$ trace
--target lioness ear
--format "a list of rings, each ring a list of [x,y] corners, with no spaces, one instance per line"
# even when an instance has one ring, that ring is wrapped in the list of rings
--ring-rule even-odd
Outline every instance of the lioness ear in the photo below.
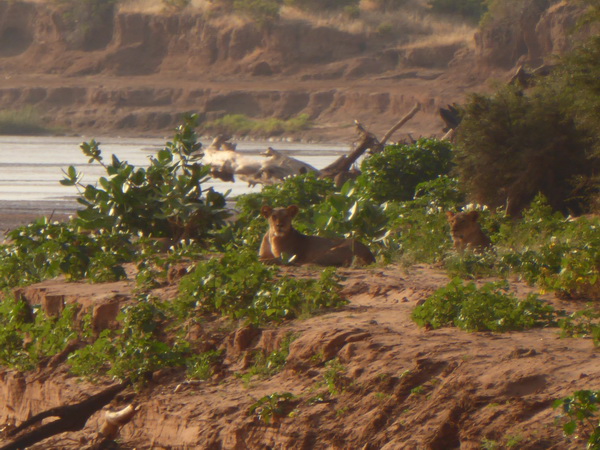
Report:
[[[271,206],[266,205],[261,208],[261,215],[266,218],[269,218],[271,215],[273,210]]]
[[[479,216],[479,212],[475,210],[474,211],[470,211],[467,215],[468,217],[471,221],[475,221],[477,220]]]
[[[448,220],[452,219],[455,215],[455,213],[451,211],[447,211],[446,214]]]
[[[296,216],[299,211],[299,207],[296,205],[292,205],[287,207],[287,211],[289,216],[293,218],[294,217]]]

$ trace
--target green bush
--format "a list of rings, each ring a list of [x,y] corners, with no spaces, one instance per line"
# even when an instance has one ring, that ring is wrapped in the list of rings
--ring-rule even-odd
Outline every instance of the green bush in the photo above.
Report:
[[[549,83],[556,86],[556,90],[562,92],[569,97],[569,111],[592,138],[590,144],[594,151],[594,155],[596,162],[600,156],[600,37],[597,33],[583,30],[583,34],[590,37],[579,45],[572,51],[563,56],[557,68],[549,79]],[[580,26],[594,29],[600,21],[600,2],[596,0],[585,0],[589,7],[583,17]],[[598,177],[592,185],[597,201],[598,199]]]
[[[469,100],[457,138],[457,164],[461,181],[476,201],[494,207],[507,205],[510,215],[517,214],[540,192],[548,198],[552,207],[565,213],[585,211],[598,207],[600,198],[598,194],[598,172],[600,165],[600,39],[596,33],[587,33],[590,37],[562,58],[549,76],[530,80],[531,87],[524,91],[519,87],[504,87],[492,96],[475,95]],[[489,3],[489,11],[482,26],[491,27],[503,22],[509,27],[518,26],[518,22],[510,19],[532,9],[543,10],[550,3],[545,0],[531,0],[520,2],[496,0]],[[600,18],[598,0],[591,0],[585,24],[595,26]],[[515,35],[507,30],[505,35]]]
[[[271,421],[277,417],[281,417],[285,415],[285,407],[290,401],[295,399],[295,396],[289,392],[283,393],[275,393],[268,395],[262,397],[250,406],[248,413],[250,415],[256,414],[267,426]]]
[[[131,236],[120,232],[110,232],[82,233],[74,223],[49,222],[47,218],[41,218],[30,224],[15,229],[8,233],[9,243],[0,247],[0,288],[31,284],[36,282],[63,274],[69,280],[76,280],[86,278],[93,282],[115,281],[126,277],[122,264],[135,258],[136,250],[131,241]]]
[[[592,305],[591,307],[586,309],[577,311],[569,315],[564,317],[559,320],[559,325],[561,329],[561,337],[592,337],[595,347],[600,347],[600,311]]]
[[[458,129],[455,163],[461,184],[475,202],[494,208],[505,206],[510,215],[518,215],[540,192],[546,197],[553,208],[564,212],[581,211],[582,207],[577,190],[578,178],[592,176],[598,165],[598,160],[590,159],[591,153],[587,134],[568,112],[570,99],[560,91],[548,87],[526,94],[514,86],[507,86],[491,96],[473,94],[464,107],[463,121]]]
[[[152,372],[165,367],[181,367],[185,365],[185,358],[189,353],[189,343],[176,338],[173,342],[166,342],[163,335],[167,322],[172,319],[168,314],[168,307],[148,297],[138,299],[137,303],[124,308],[118,317],[122,326],[118,331],[104,330],[93,343],[71,354],[68,359],[73,374],[93,379],[106,374],[120,380],[129,380],[140,387],[145,383]]]
[[[562,408],[562,415],[567,417],[568,421],[563,424],[563,430],[566,436],[571,436],[578,430],[578,434],[584,436],[588,439],[587,444],[587,449],[594,450],[600,448],[600,420],[598,414],[598,405],[600,402],[600,391],[584,390],[575,391],[572,396],[557,400],[553,404],[554,408]]]
[[[0,301],[0,366],[8,367],[23,371],[31,370],[43,359],[54,355],[62,351],[72,339],[78,336],[79,332],[75,325],[75,316],[79,306],[75,305],[67,306],[59,317],[49,317],[37,307],[32,311],[25,302],[16,300],[12,297],[7,297]]]
[[[423,182],[435,179],[441,175],[448,174],[452,166],[452,145],[447,141],[423,138],[411,145],[399,145],[387,146],[383,152],[372,155],[364,160],[361,165],[362,174],[357,178],[357,183],[366,195],[377,201],[382,201],[396,200],[405,201],[413,199],[417,185]]]
[[[192,355],[186,359],[187,374],[189,379],[208,380],[214,373],[213,367],[221,358],[222,351],[210,350],[211,351],[204,352],[198,355]]]
[[[87,279],[94,282],[114,281],[126,278],[123,263],[138,261],[140,283],[144,284],[143,279],[156,282],[157,271],[165,272],[176,258],[186,257],[185,252],[197,254],[199,250],[188,242],[162,259],[157,256],[159,250],[149,237],[171,237],[175,243],[179,239],[207,239],[230,213],[225,208],[225,197],[211,189],[203,190],[200,184],[207,180],[209,168],[198,163],[192,153],[199,148],[193,128],[196,118],[190,117],[178,130],[173,140],[151,160],[148,169],[135,167],[113,155],[110,165],[104,163],[101,151],[95,141],[81,145],[83,152],[94,162],[102,164],[108,175],[99,179],[98,185],[81,185],[79,173],[71,166],[65,172],[66,177],[60,183],[81,188],[79,202],[86,207],[78,211],[76,218],[64,223],[52,222],[44,218],[9,232],[7,244],[0,245],[0,288],[29,284],[64,274],[68,280]]]
[[[566,297],[596,299],[600,298],[600,286],[598,282],[600,270],[600,220],[583,218],[573,221],[564,219],[559,213],[553,212],[543,197],[537,197],[529,209],[524,211],[522,220],[515,222],[506,222],[501,225],[497,234],[494,238],[498,255],[497,264],[503,272],[509,270],[517,274],[532,284],[536,284],[544,289],[553,290]]]
[[[554,308],[539,300],[536,295],[530,294],[526,299],[521,300],[508,293],[508,286],[507,282],[487,283],[479,288],[472,282],[465,285],[462,280],[454,279],[445,287],[439,289],[421,305],[414,309],[412,315],[413,320],[420,326],[430,326],[435,329],[448,326],[455,326],[467,331],[501,331],[518,330],[555,325],[556,314]]]
[[[384,248],[393,249],[403,264],[408,265],[416,263],[433,263],[441,261],[450,250],[452,246],[449,228],[447,222],[445,211],[457,209],[464,199],[464,194],[459,190],[457,180],[446,176],[441,176],[436,179],[417,184],[414,200],[402,202],[388,202],[383,205],[385,214],[389,221],[387,226],[388,232],[381,239]]]
[[[91,185],[84,186],[80,182],[80,175],[73,166],[69,167],[61,184],[68,186],[76,186],[82,190],[78,202],[86,208],[77,211],[77,223],[85,229],[124,230],[131,233],[157,237],[171,237],[177,239],[205,239],[212,230],[221,227],[229,214],[225,208],[225,197],[211,188],[202,190],[202,185],[208,178],[211,167],[200,164],[196,153],[200,148],[194,128],[197,124],[197,116],[187,116],[184,124],[178,128],[172,142],[167,142],[166,147],[150,158],[149,168],[137,168],[113,155],[110,164],[105,164],[98,143],[94,140],[81,146],[83,153],[90,158],[88,162],[102,164],[108,176],[99,178],[99,186]]]
[[[183,278],[180,284],[180,293],[177,300],[178,310],[184,312],[196,308],[205,313],[217,313],[237,319],[247,319],[256,324],[294,318],[313,314],[321,309],[339,306],[346,303],[339,293],[340,287],[334,270],[330,269],[323,270],[320,280],[306,279],[297,279],[279,275],[277,268],[265,266],[258,261],[257,252],[247,248],[237,252],[229,252],[220,257],[198,264],[193,272]]]

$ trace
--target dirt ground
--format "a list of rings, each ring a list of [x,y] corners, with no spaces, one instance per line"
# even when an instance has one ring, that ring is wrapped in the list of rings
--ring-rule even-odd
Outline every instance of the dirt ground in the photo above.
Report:
[[[256,449],[276,448],[317,449],[474,449],[485,448],[566,449],[585,448],[584,439],[563,437],[558,411],[551,403],[580,389],[600,389],[600,356],[590,339],[560,338],[558,328],[502,333],[480,332],[470,333],[454,328],[429,330],[418,327],[410,318],[413,308],[450,280],[439,267],[420,265],[408,268],[392,264],[367,268],[340,269],[348,305],[305,320],[290,321],[278,326],[259,329],[220,319],[203,321],[187,339],[225,351],[224,361],[210,380],[203,382],[187,381],[184,369],[155,372],[149,385],[138,393],[129,388],[89,419],[84,429],[55,436],[32,448],[92,448],[106,411],[132,404],[139,408],[131,422],[121,428],[117,448]],[[92,385],[69,374],[64,354],[41,365],[35,372],[21,374],[7,369],[0,371],[0,421],[7,428],[51,407],[75,403],[115,383],[108,379]],[[47,309],[75,302],[97,309],[105,305],[130,303],[134,282],[95,284],[51,280],[20,290],[22,297]],[[258,350],[273,352],[289,332],[295,335],[284,370],[268,378],[254,377],[249,383],[240,377],[251,365],[250,355]],[[249,411],[260,398],[274,394],[292,393],[293,398],[280,404],[281,412],[268,423]],[[338,393],[330,394],[325,380],[330,367],[327,362],[337,359],[340,387]],[[569,311],[585,306],[581,303],[566,302],[548,294],[541,297],[552,305]],[[299,267],[284,269],[292,276],[319,276],[319,268]],[[510,290],[523,297],[535,289],[513,279]],[[174,298],[178,288],[173,283],[154,292],[164,299]]]

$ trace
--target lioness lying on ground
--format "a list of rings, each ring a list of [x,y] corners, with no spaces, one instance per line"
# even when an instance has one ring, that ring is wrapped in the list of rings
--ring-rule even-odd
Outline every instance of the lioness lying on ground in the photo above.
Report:
[[[292,257],[291,262],[298,264],[315,264],[325,266],[350,266],[354,261],[364,264],[369,264],[375,262],[374,256],[364,244],[352,239],[330,239],[321,237],[304,235],[292,227],[292,220],[299,211],[298,206],[294,205],[285,208],[273,208],[269,206],[263,206],[260,213],[269,221],[269,229],[263,239],[259,253],[259,260],[267,262],[277,262],[284,254]]]
[[[451,228],[452,237],[455,249],[460,252],[467,250],[482,251],[491,246],[490,238],[483,232],[478,221],[479,213],[474,211],[455,213],[448,211],[446,215]]]

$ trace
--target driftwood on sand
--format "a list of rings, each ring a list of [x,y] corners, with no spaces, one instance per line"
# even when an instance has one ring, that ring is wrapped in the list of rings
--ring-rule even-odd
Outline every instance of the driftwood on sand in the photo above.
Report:
[[[329,178],[334,179],[337,186],[341,185],[348,179],[357,177],[360,172],[351,166],[368,150],[372,155],[381,152],[392,135],[412,118],[422,108],[418,102],[409,112],[387,131],[381,140],[368,130],[359,122],[355,121],[356,129],[360,137],[356,146],[349,154],[343,155],[331,164],[320,171],[306,163],[281,153],[270,147],[262,155],[268,158],[262,163],[250,159],[235,150],[235,145],[228,142],[229,136],[218,135],[203,153],[202,162],[212,166],[211,175],[224,181],[235,181],[236,177],[249,183],[249,185],[278,183],[287,177],[314,171],[321,178]]]

